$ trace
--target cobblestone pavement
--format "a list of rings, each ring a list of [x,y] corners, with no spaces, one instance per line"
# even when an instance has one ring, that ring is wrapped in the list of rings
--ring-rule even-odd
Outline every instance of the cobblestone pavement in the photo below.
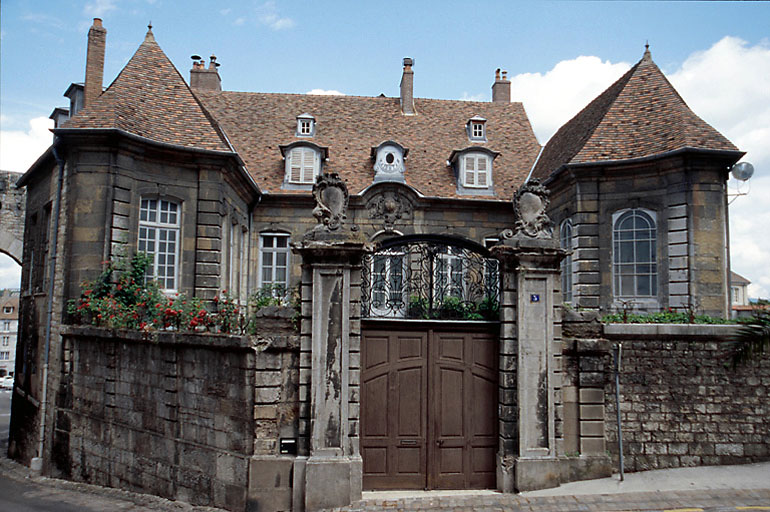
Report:
[[[662,512],[747,512],[770,511],[770,488],[754,490],[710,490],[686,491],[649,492],[614,494],[536,497],[526,497],[518,495],[506,495],[492,492],[467,496],[458,495],[415,497],[390,499],[382,498],[366,499],[350,507],[335,509],[336,512],[402,511],[443,512],[475,511],[480,512],[625,512],[629,511]]]

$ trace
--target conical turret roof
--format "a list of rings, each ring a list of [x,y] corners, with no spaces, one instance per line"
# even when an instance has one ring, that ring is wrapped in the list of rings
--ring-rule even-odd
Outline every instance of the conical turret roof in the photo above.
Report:
[[[651,58],[650,51],[646,49],[643,58],[618,80],[557,131],[547,144],[533,172],[533,177],[545,178],[564,165],[596,162],[615,161],[652,156],[684,148],[739,151],[732,143],[707,123],[694,114]]]
[[[94,101],[65,124],[62,128],[111,128],[118,129],[159,142],[194,148],[223,151],[232,151],[220,131],[192,93],[185,81],[157,43],[150,28],[136,52],[109,87]]]

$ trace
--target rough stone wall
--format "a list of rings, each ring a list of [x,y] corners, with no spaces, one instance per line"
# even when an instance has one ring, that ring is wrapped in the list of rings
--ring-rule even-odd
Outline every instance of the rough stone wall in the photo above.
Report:
[[[734,369],[728,366],[730,350],[729,333],[718,334],[713,326],[615,326],[605,326],[605,336],[612,344],[622,342],[621,401],[620,405],[626,470],[633,471],[673,467],[745,463],[770,459],[770,401],[767,394],[770,389],[770,358],[766,356],[760,360]],[[614,385],[610,383],[605,389],[605,425],[608,451],[617,459],[617,436]],[[607,366],[607,380],[612,381],[612,365]],[[625,328],[636,330],[631,333],[618,333]]]
[[[0,171],[0,250],[13,258],[20,264],[22,257],[25,211],[25,189],[17,189],[15,185],[21,174],[5,171]]]
[[[248,338],[195,334],[116,332],[83,327],[65,330],[63,372],[56,399],[53,464],[61,475],[71,479],[158,495],[197,504],[240,510],[245,508],[248,479],[248,462],[253,450],[255,376],[255,352]]]

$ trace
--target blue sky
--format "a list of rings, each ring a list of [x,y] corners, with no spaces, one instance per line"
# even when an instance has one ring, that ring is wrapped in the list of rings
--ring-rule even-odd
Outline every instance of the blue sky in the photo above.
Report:
[[[770,237],[762,237],[770,223],[770,207],[761,197],[770,194],[770,149],[770,4],[759,2],[465,2],[440,1],[368,2],[197,1],[139,0],[44,1],[2,0],[0,12],[0,168],[22,172],[51,141],[45,120],[54,107],[68,104],[62,94],[70,83],[83,80],[87,30],[94,16],[102,17],[108,33],[104,85],[109,85],[140,44],[151,20],[156,40],[186,79],[189,75],[190,56],[217,54],[224,89],[273,92],[335,92],[354,95],[397,95],[403,56],[415,58],[415,94],[421,97],[488,100],[496,67],[507,69],[512,80],[514,100],[522,100],[542,145],[558,128],[642,57],[645,41],[649,41],[653,57],[693,110],[749,154],[745,158],[757,167],[756,177],[740,188],[751,192],[735,199],[731,207],[732,268],[752,281],[752,296],[770,296],[770,270],[766,262],[770,249]],[[0,262],[0,288],[11,271]]]

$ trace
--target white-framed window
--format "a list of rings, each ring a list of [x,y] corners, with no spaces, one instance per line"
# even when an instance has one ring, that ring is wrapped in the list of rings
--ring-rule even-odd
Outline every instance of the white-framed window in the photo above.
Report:
[[[318,151],[312,147],[304,146],[298,146],[291,149],[286,160],[287,182],[295,184],[313,184],[320,171],[320,156]]]
[[[284,295],[288,289],[290,269],[290,236],[285,233],[260,233],[259,252],[259,288],[272,287],[273,294],[278,295]]]
[[[297,117],[297,124],[296,135],[302,137],[312,137],[315,132],[315,120],[313,116],[307,113],[301,115]]]
[[[462,249],[450,246],[446,251],[438,255],[435,261],[435,296],[442,300],[448,297],[453,297],[462,298],[464,294],[465,273],[463,268]]]
[[[482,142],[486,141],[486,130],[485,132],[486,119],[479,116],[475,116],[468,120],[467,129],[469,140],[474,141],[478,141]]]
[[[657,257],[656,252],[657,232],[655,216],[654,212],[638,208],[619,211],[613,215],[613,270],[614,292],[616,297],[657,297]]]
[[[561,284],[563,299],[564,302],[571,303],[573,298],[573,257],[572,253],[573,245],[573,228],[571,219],[566,219],[560,224],[559,233],[560,247],[568,253],[560,263],[561,277]]]
[[[4,352],[0,352],[0,360],[10,360],[10,352],[8,351],[2,351]]]
[[[236,223],[231,223],[229,233],[228,289],[233,297],[240,300],[245,300],[245,289],[243,286],[243,280],[245,260],[245,236],[244,231],[241,226]]]
[[[405,315],[407,303],[405,275],[406,258],[404,252],[392,251],[384,251],[374,255],[372,262],[371,276],[372,280],[372,297],[371,306],[379,316],[386,316],[401,317]]]
[[[491,160],[489,156],[483,153],[467,153],[461,157],[462,167],[463,186],[469,188],[488,188],[490,183]]]
[[[14,310],[14,307],[12,306],[4,306],[3,311],[4,314],[12,314]]]
[[[10,342],[10,337],[8,336],[3,336],[2,339],[2,346],[9,346]]]
[[[3,331],[10,331],[11,327],[11,322],[10,320],[6,320],[4,321],[3,322]]]
[[[179,203],[163,199],[157,199],[143,198],[141,201],[139,227],[138,250],[152,257],[152,261],[147,273],[146,279],[156,281],[162,291],[169,293],[177,292],[178,286],[179,264],[179,239],[181,214]]]

